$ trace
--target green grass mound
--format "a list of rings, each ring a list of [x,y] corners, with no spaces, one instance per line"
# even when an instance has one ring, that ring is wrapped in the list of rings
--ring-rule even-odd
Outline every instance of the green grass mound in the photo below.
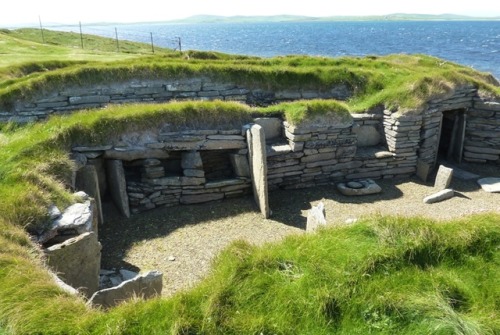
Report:
[[[282,243],[255,247],[243,242],[235,242],[217,258],[211,274],[196,288],[168,299],[129,302],[106,312],[87,309],[82,301],[66,296],[48,283],[48,277],[29,253],[29,244],[21,232],[8,226],[2,228],[0,284],[0,324],[15,333],[66,334],[495,334],[500,331],[499,312],[500,290],[496,281],[500,274],[500,215],[488,214],[442,223],[420,218],[372,217],[350,226],[325,229],[316,234],[288,237]]]
[[[27,99],[69,86],[83,86],[139,79],[156,79],[206,77],[217,81],[234,83],[244,87],[274,90],[313,90],[325,92],[337,86],[345,86],[353,95],[347,102],[352,111],[363,111],[378,105],[405,110],[420,110],[429,99],[445,95],[460,85],[473,85],[490,94],[500,97],[500,87],[493,76],[464,66],[426,55],[400,55],[331,58],[323,57],[294,56],[263,58],[227,55],[215,52],[190,51],[182,53],[166,50],[154,55],[144,55],[145,44],[131,43],[129,53],[113,53],[109,51],[85,50],[75,48],[73,44],[78,42],[77,34],[57,32],[51,32],[47,38],[54,42],[47,44],[37,43],[37,32],[30,30],[0,31],[0,53],[7,55],[0,63],[0,108],[10,109],[16,101]],[[113,39],[95,38],[104,50],[114,43]]]

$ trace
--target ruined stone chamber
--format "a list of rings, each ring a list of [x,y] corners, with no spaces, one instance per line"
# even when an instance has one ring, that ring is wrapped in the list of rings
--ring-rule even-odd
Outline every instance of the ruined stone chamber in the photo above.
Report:
[[[459,164],[464,161],[500,165],[500,100],[479,95],[477,87],[465,85],[429,102],[420,110],[390,110],[381,106],[345,118],[331,113],[294,124],[281,117],[256,116],[252,123],[220,126],[183,126],[164,124],[139,132],[127,132],[98,145],[74,144],[71,154],[77,168],[74,177],[74,189],[85,191],[92,199],[94,218],[84,224],[90,228],[76,233],[57,228],[52,236],[42,237],[50,264],[69,285],[83,288],[84,295],[91,297],[98,288],[98,266],[93,263],[87,268],[75,266],[65,268],[63,263],[73,264],[61,250],[73,250],[77,244],[87,245],[89,251],[81,254],[100,256],[100,247],[97,237],[97,223],[103,223],[102,201],[110,197],[121,215],[127,217],[158,208],[217,201],[253,193],[259,209],[266,218],[271,215],[266,193],[278,189],[291,189],[343,183],[350,185],[373,179],[407,178],[416,174],[425,181],[443,159]],[[176,80],[135,81],[99,85],[91,88],[70,88],[28,101],[17,102],[12,111],[0,111],[0,121],[39,121],[53,114],[67,113],[84,108],[104,107],[109,103],[156,102],[191,99],[238,101],[253,105],[265,105],[301,99],[346,99],[352,94],[347,87],[339,86],[323,91],[304,90],[271,92],[261,89],[251,89],[228,83],[219,83],[206,78],[188,78]],[[147,282],[146,286],[159,290],[145,274],[139,281]],[[99,298],[104,307],[110,304],[104,291]],[[77,271],[85,271],[88,281],[84,283],[80,281],[84,276]]]

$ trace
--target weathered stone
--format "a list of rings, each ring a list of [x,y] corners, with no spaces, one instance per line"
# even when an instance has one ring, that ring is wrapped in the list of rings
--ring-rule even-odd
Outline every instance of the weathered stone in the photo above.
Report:
[[[342,170],[350,170],[358,168],[362,166],[364,164],[360,161],[349,161],[351,162],[339,163],[334,165],[326,166],[325,166],[321,169],[325,172],[332,172]]]
[[[267,168],[266,151],[265,136],[263,128],[259,125],[255,124],[250,126],[247,132],[247,137],[249,152],[249,157],[250,169],[255,200],[262,214],[267,218],[270,216],[270,212],[268,200]]]
[[[106,150],[104,154],[104,158],[109,159],[115,160],[130,161],[142,159],[146,159],[152,157],[160,159],[165,159],[170,157],[169,153],[165,151],[160,149],[138,148],[118,148],[118,147],[110,150]]]
[[[374,146],[379,144],[381,140],[381,136],[380,134],[375,127],[371,126],[362,126],[358,127],[353,127],[353,133],[357,135],[357,144],[359,147],[370,146]]]
[[[144,159],[144,161],[142,163],[143,166],[146,167],[155,167],[161,165],[161,161],[159,159],[151,158],[147,158],[149,159]]]
[[[347,185],[348,184],[342,183],[337,184],[337,188],[343,195],[352,196],[366,195],[380,193],[382,190],[380,186],[370,179],[357,180],[358,183],[362,184],[362,188],[352,188]]]
[[[418,178],[419,177],[422,181],[426,182],[430,171],[431,165],[421,160],[418,160],[417,164],[417,168],[416,173]]]
[[[328,153],[315,154],[307,156],[302,157],[301,160],[302,163],[309,163],[314,162],[331,160],[336,158],[336,153],[334,152],[326,152]]]
[[[61,217],[62,214],[58,207],[54,205],[50,205],[48,209],[49,219],[51,220],[55,220]]]
[[[351,182],[347,182],[346,185],[349,188],[356,189],[360,189],[364,187],[364,185],[362,183],[354,181],[349,181]]]
[[[278,118],[257,118],[253,121],[264,129],[264,133],[266,138],[267,143],[268,142],[282,137],[282,121]]]
[[[483,178],[478,180],[477,182],[481,187],[484,191],[491,193],[500,193],[500,178],[490,177],[486,178]]]
[[[128,196],[126,191],[126,187],[125,170],[124,172],[123,164],[121,160],[106,160],[106,164],[108,176],[107,180],[108,179],[111,196],[114,202],[121,214],[128,218],[130,215],[129,203]]]
[[[488,160],[495,161],[500,159],[500,155],[496,155],[481,153],[474,153],[469,151],[465,151],[464,153],[464,157],[468,158],[484,160]]]
[[[232,141],[234,140],[239,141],[243,141],[245,140],[244,136],[238,135],[222,135],[218,134],[220,135],[211,135],[207,136],[207,139],[212,140],[222,140],[226,141],[227,140]]]
[[[93,232],[88,232],[67,240],[60,244],[54,245],[44,250],[47,256],[47,263],[61,278],[65,283],[77,289],[89,297],[98,290],[101,255],[101,245],[97,239],[97,235]]]
[[[203,170],[193,169],[185,169],[183,170],[184,176],[189,177],[205,178],[205,174]]]
[[[207,194],[191,195],[185,195],[181,196],[180,201],[183,204],[191,204],[202,203],[212,201],[220,200],[224,198],[224,194],[222,193],[205,193]]]
[[[246,148],[246,143],[242,140],[208,140],[204,142],[203,142],[200,148],[200,150],[213,150],[234,149],[242,149]]]
[[[188,152],[183,152],[182,155],[181,161],[181,165],[183,169],[203,169],[203,164],[200,153],[196,151],[192,151]]]
[[[92,96],[74,96],[69,98],[69,103],[73,105],[92,104],[108,103],[110,100],[110,96],[96,95]]]
[[[104,145],[102,146],[80,146],[74,147],[73,146],[72,151],[79,152],[88,152],[103,151],[111,149],[113,147],[110,145]]]
[[[312,232],[319,228],[321,226],[325,226],[326,224],[326,215],[324,207],[324,205],[321,201],[317,206],[313,206],[308,212],[307,218],[306,229],[307,232]]]
[[[453,169],[440,165],[440,166],[437,173],[434,185],[434,187],[441,190],[446,189],[448,188],[451,183],[451,182],[453,175]]]
[[[239,177],[250,177],[250,169],[248,161],[248,159],[245,155],[235,154],[230,154],[230,159],[235,175]]]
[[[77,235],[97,230],[96,222],[95,222],[92,203],[89,199],[83,203],[77,203],[72,205],[65,209],[60,217],[54,221],[52,229],[57,231],[58,234],[65,235]]]
[[[165,178],[151,179],[144,180],[146,183],[154,185],[163,186],[179,187],[182,185],[182,181],[181,177],[163,177]]]
[[[192,177],[183,176],[185,177],[181,177],[181,185],[184,186],[196,186],[204,184],[206,181],[206,179],[204,178]]]
[[[101,225],[104,222],[103,217],[99,183],[97,173],[95,167],[91,165],[87,165],[79,170],[77,172],[75,185],[78,190],[83,190],[87,194],[91,196],[95,200],[98,217],[98,221]]]
[[[209,182],[205,184],[205,188],[209,189],[210,188],[219,188],[228,186],[244,184],[245,182],[245,180],[241,179],[225,179],[227,180]]]
[[[108,308],[115,306],[127,300],[137,297],[145,299],[152,298],[160,295],[162,290],[162,273],[155,271],[151,271],[145,274],[139,275],[129,280],[123,282],[118,286],[98,291],[93,294],[89,301],[94,306]]]
[[[450,189],[445,189],[438,192],[428,196],[423,199],[423,203],[430,204],[446,200],[452,198],[454,195],[454,190]]]

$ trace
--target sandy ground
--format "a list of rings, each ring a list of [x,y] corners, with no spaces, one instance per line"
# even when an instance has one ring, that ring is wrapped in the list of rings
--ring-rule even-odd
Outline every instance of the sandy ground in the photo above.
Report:
[[[377,180],[383,191],[376,195],[349,197],[341,195],[333,185],[300,190],[286,191],[282,190],[271,192],[269,201],[273,214],[268,221],[262,218],[255,205],[251,196],[211,203],[154,210],[128,219],[120,218],[109,204],[105,213],[105,222],[100,229],[100,237],[103,247],[102,267],[107,269],[122,268],[137,271],[158,270],[164,273],[163,295],[168,296],[192,286],[198,282],[208,273],[212,260],[222,249],[233,241],[240,239],[259,245],[264,243],[277,241],[290,234],[304,234],[307,212],[311,207],[322,201],[325,205],[328,224],[342,224],[349,220],[372,214],[414,216],[419,215],[440,220],[461,217],[471,214],[491,211],[500,213],[500,193],[488,193],[479,188],[475,180],[466,181],[454,178],[451,186],[456,192],[456,196],[449,200],[431,205],[423,204],[422,199],[436,191],[431,182],[424,183],[416,178],[408,180]],[[483,177],[500,177],[500,170],[499,166],[483,165],[467,165],[462,167]]]

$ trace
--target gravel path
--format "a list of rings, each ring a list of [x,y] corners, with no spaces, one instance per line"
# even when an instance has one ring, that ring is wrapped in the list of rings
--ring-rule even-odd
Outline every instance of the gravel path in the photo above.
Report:
[[[273,212],[272,218],[267,220],[262,219],[253,202],[253,196],[197,205],[160,209],[134,216],[129,219],[120,218],[109,204],[105,208],[105,222],[100,229],[100,238],[103,245],[102,267],[107,269],[122,268],[137,271],[158,270],[164,273],[163,295],[168,296],[194,285],[208,273],[213,258],[226,246],[233,241],[240,239],[259,245],[264,243],[277,241],[290,234],[303,234],[308,210],[322,200],[325,205],[328,224],[341,224],[347,220],[373,214],[413,216],[418,215],[442,220],[459,217],[470,214],[491,211],[500,212],[500,193],[487,193],[481,190],[475,181],[464,181],[454,178],[451,186],[457,193],[455,197],[444,202],[428,205],[421,203],[424,197],[435,192],[431,183],[423,183],[416,178],[409,180],[376,180],[383,190],[382,194],[356,197],[348,197],[341,195],[332,185],[308,189],[288,191],[281,190],[270,193],[270,205]],[[465,168],[484,177],[500,177],[500,167],[485,165],[470,165]]]

